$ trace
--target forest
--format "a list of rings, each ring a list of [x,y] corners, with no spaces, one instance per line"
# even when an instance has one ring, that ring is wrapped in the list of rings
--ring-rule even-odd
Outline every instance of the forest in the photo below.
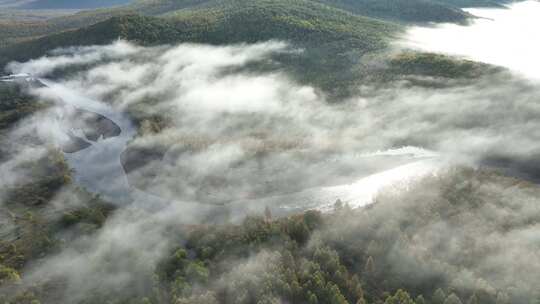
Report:
[[[469,13],[468,7],[507,9],[515,2],[503,0],[203,0],[69,1],[39,0],[15,4],[0,0],[0,9],[14,16],[0,22],[0,75],[17,74],[0,78],[0,304],[540,304],[539,196],[537,173],[538,83],[506,67],[449,54],[417,49],[399,44],[412,28],[444,29],[471,26],[484,19]],[[368,202],[359,202],[364,190],[394,168],[412,172],[417,165],[430,166],[437,162],[445,164],[414,180],[381,187]],[[69,110],[93,112],[118,128],[113,137],[84,131],[85,121],[65,122]],[[67,136],[89,141],[87,146],[76,151],[63,151],[59,139]],[[15,17],[41,10],[74,9],[78,11],[52,13],[38,20]],[[349,199],[337,197],[341,188],[353,189]],[[78,161],[98,159],[91,167],[76,167]],[[125,185],[112,195],[98,189]],[[121,176],[110,184],[113,168],[121,170]],[[86,173],[99,175],[94,184],[85,179]],[[108,158],[120,147],[117,158]]]

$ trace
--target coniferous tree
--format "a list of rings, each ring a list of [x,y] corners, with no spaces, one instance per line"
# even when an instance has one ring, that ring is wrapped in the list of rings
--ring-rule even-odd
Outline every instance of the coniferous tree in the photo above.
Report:
[[[461,300],[459,298],[455,293],[452,293],[445,299],[444,304],[462,304]]]
[[[415,304],[413,300],[407,292],[401,289],[399,289],[395,294],[394,296],[389,297],[385,300],[384,304]]]
[[[441,288],[438,288],[434,293],[432,297],[432,304],[444,304],[445,300],[446,300],[446,296],[444,292]]]
[[[318,300],[316,295],[310,291],[308,291],[308,303],[311,304],[318,304]]]
[[[372,256],[369,256],[367,260],[365,265],[364,270],[368,275],[373,275],[375,272],[375,264]]]

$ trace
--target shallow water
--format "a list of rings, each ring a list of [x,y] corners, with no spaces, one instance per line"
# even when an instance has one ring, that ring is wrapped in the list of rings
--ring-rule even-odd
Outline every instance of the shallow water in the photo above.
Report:
[[[74,179],[77,184],[85,188],[91,192],[97,193],[107,199],[117,202],[126,202],[130,201],[130,188],[125,175],[123,167],[121,166],[119,156],[125,148],[127,143],[135,136],[136,130],[130,120],[125,114],[102,102],[88,98],[69,88],[60,84],[51,81],[41,80],[48,87],[41,90],[46,90],[57,96],[66,105],[75,107],[75,108],[100,114],[111,120],[119,126],[121,130],[120,135],[104,139],[101,137],[87,148],[74,153],[64,153],[65,157],[70,166],[74,171]]]
[[[297,192],[258,198],[231,201],[222,206],[215,206],[163,198],[158,195],[144,192],[130,186],[122,165],[120,161],[120,157],[127,144],[136,135],[136,130],[127,115],[107,104],[87,98],[61,84],[48,81],[44,81],[50,91],[67,104],[83,110],[95,112],[110,119],[122,129],[120,136],[104,139],[100,139],[89,147],[77,152],[64,154],[74,173],[75,182],[88,190],[114,202],[127,203],[134,202],[147,208],[162,206],[169,203],[174,203],[180,205],[194,215],[193,221],[196,222],[214,213],[229,214],[228,220],[240,220],[247,214],[262,213],[268,205],[276,216],[282,216],[310,209],[331,210],[338,199],[355,207],[361,207],[372,202],[378,192],[383,188],[404,185],[409,181],[436,171],[437,165],[435,153],[417,148],[409,147],[360,155],[361,161],[377,160],[379,163],[383,157],[388,164],[388,168],[380,172],[371,172],[348,184],[325,187],[314,187]]]

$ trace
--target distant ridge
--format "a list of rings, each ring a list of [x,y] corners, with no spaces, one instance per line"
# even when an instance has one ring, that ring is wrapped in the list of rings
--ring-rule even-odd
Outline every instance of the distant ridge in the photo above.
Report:
[[[19,8],[30,9],[86,9],[103,8],[123,5],[127,4],[133,0],[37,0],[29,3],[24,4]]]

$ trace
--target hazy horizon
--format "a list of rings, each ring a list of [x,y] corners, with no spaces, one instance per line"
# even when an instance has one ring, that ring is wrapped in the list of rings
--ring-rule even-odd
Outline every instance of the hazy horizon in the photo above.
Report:
[[[507,9],[493,8],[470,8],[465,10],[480,18],[472,21],[470,25],[443,24],[426,27],[413,27],[408,30],[401,44],[406,47],[420,50],[464,57],[471,60],[497,65],[507,68],[518,74],[536,81],[540,80],[540,61],[538,57],[540,53],[540,39],[536,39],[540,25],[540,1],[529,0],[510,4]]]

